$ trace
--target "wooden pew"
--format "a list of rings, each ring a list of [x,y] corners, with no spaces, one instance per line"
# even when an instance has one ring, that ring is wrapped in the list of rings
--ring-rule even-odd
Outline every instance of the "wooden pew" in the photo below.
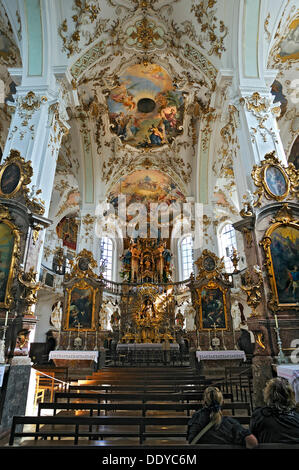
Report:
[[[140,411],[144,417],[148,411],[162,411],[184,412],[186,411],[188,416],[190,415],[190,411],[197,411],[203,407],[203,403],[145,403],[125,403],[121,402],[109,403],[73,403],[58,402],[54,403],[40,403],[38,407],[38,416],[42,416],[42,410],[52,410],[54,417],[58,411],[77,411],[82,410],[89,411],[90,416],[93,416],[93,412],[96,411],[99,416],[101,411]],[[221,406],[223,410],[231,410],[233,417],[238,409],[239,410],[247,412],[247,416],[239,417],[243,420],[244,419],[243,424],[247,424],[250,417],[250,407],[248,403],[240,403],[225,403]]]
[[[62,399],[68,402],[72,399],[77,400],[91,400],[101,402],[101,401],[105,402],[114,400],[125,401],[139,401],[145,403],[149,401],[165,401],[163,402],[172,401],[178,402],[189,401],[201,401],[203,396],[202,393],[193,392],[187,393],[141,393],[130,394],[120,393],[93,393],[83,392],[79,393],[73,392],[56,392],[54,396],[54,402],[57,402]]]
[[[73,445],[78,445],[80,437],[92,440],[104,439],[104,437],[138,437],[141,445],[148,438],[159,438],[164,439],[168,437],[175,438],[179,437],[186,443],[186,431],[189,417],[133,417],[129,416],[123,417],[99,416],[91,417],[34,416],[14,416],[9,441],[9,446],[13,446],[16,438],[30,437],[36,441],[40,438],[44,439],[57,437],[59,439],[64,437],[73,438]],[[147,431],[148,426],[160,426],[157,431],[152,430]],[[124,426],[127,428],[133,426],[133,430],[121,430],[119,426]],[[169,430],[168,426],[182,427],[182,429]],[[29,425],[30,431],[24,430],[25,425]],[[112,427],[116,426],[116,430],[108,429],[108,426]],[[106,429],[99,429],[99,425],[105,427]],[[35,431],[31,429],[35,425]],[[70,443],[69,439],[66,444]]]
[[[176,385],[172,386],[162,385],[157,385],[149,383],[148,384],[140,385],[90,385],[85,383],[78,385],[69,385],[68,390],[69,392],[78,391],[94,391],[101,392],[99,391],[112,392],[132,392],[136,391],[141,392],[141,391],[148,392],[165,392],[163,393],[172,392],[182,392],[180,393],[189,392],[194,392],[203,393],[205,388],[200,385]],[[230,393],[223,392],[227,396],[234,396]]]

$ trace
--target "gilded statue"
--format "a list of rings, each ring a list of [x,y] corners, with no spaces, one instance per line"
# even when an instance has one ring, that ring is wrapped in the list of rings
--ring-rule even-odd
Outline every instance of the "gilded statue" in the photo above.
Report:
[[[37,301],[37,293],[41,286],[40,283],[36,283],[36,277],[37,273],[32,266],[28,272],[21,271],[18,275],[18,279],[20,283],[23,287],[23,291],[20,297],[24,301],[26,305],[26,309],[24,313],[25,315],[29,315],[33,313],[31,309],[32,305],[35,305]]]
[[[247,302],[249,306],[253,309],[251,316],[256,316],[256,308],[260,303],[262,299],[262,292],[263,278],[261,269],[258,265],[254,265],[249,267],[246,271],[244,280],[246,285],[240,287],[247,295]]]

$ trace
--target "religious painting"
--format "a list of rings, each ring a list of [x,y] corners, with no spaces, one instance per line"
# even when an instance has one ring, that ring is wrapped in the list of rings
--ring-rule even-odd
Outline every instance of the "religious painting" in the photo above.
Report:
[[[287,176],[281,168],[275,165],[268,165],[265,167],[264,178],[265,188],[269,195],[275,198],[285,198],[289,190],[289,184]]]
[[[266,232],[265,239],[270,241],[264,246],[270,263],[270,282],[278,305],[298,305],[299,301],[299,226],[295,224],[275,224]]]
[[[299,16],[290,23],[286,37],[281,41],[279,45],[278,58],[283,62],[290,60],[295,61],[299,60]]]
[[[0,195],[4,196],[11,197],[18,191],[21,185],[22,181],[22,177],[20,165],[17,163],[10,163],[3,166],[0,175]]]
[[[67,289],[67,303],[66,320],[65,329],[70,330],[95,330],[95,310],[96,296],[98,289],[90,285],[87,281],[82,280]]]
[[[289,163],[293,163],[296,169],[299,170],[299,135],[298,135],[292,147],[289,158]]]
[[[15,261],[14,254],[15,249],[18,242],[15,231],[11,223],[0,222],[0,307],[8,307],[9,302],[10,298],[10,289],[13,276],[13,269]]]
[[[65,217],[57,224],[56,228],[56,232],[58,236],[63,242],[63,246],[65,246],[73,250],[76,250],[77,246],[78,226],[78,224],[75,217]]]
[[[186,202],[185,197],[175,182],[166,174],[158,170],[148,170],[142,169],[134,172],[121,179],[111,190],[107,197],[108,202],[113,205],[116,212],[118,211],[118,206],[120,202],[119,196],[125,196],[127,209],[132,204],[137,203],[144,204],[147,210],[146,215],[149,221],[150,213],[152,218],[151,231],[151,236],[159,237],[159,232],[157,227],[157,232],[153,233],[155,229],[155,212],[151,212],[151,203],[158,203],[160,210],[160,218],[166,222],[171,223],[172,215],[168,208],[171,204]],[[136,216],[127,212],[127,224]]]
[[[202,286],[198,291],[200,310],[200,328],[205,330],[206,329],[227,329],[227,316],[226,299],[225,290],[219,285],[212,281],[206,285]]]
[[[123,178],[114,186],[109,194],[107,199],[113,206],[118,207],[118,196],[122,195],[126,195],[126,204],[139,203],[143,204],[154,203],[166,203],[168,206],[172,203],[177,202],[185,202],[185,197],[184,195],[174,181],[166,174],[158,170],[150,170],[140,169],[142,170],[137,170]]]
[[[211,272],[209,271],[214,271],[216,267],[216,263],[214,258],[211,256],[205,256],[203,260],[203,267],[206,271]]]
[[[109,117],[112,129],[120,138],[123,142],[138,148],[147,148],[158,147],[172,142],[174,138],[182,132],[182,128],[184,108],[183,96],[181,92],[176,89],[168,73],[161,66],[154,64],[143,65],[141,64],[136,64],[127,68],[126,72],[120,77],[118,86],[111,90],[108,100]]]

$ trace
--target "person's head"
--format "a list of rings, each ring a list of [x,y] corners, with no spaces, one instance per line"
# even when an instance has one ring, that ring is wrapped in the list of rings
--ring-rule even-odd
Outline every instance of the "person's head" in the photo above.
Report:
[[[268,381],[264,390],[264,399],[267,406],[275,407],[277,409],[286,411],[295,408],[296,404],[295,395],[294,391],[290,383],[286,379],[279,377],[272,379]]]
[[[216,387],[214,387],[210,386],[212,387],[207,387],[204,392],[203,403],[204,401],[204,406],[207,407],[210,412],[210,419],[214,419],[217,427],[220,425],[222,418],[221,407],[223,403],[223,397],[222,392]]]

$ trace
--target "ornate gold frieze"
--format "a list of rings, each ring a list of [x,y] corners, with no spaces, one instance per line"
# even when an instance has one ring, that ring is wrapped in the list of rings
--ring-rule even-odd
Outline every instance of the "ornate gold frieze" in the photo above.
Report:
[[[73,24],[70,28],[66,18],[58,28],[58,33],[63,42],[63,50],[67,52],[67,56],[70,57],[75,53],[80,53],[82,47],[86,47],[98,37],[101,35],[110,20],[101,18],[101,9],[98,5],[98,2],[93,0],[87,2],[87,1],[76,0],[73,6],[75,13],[72,17]],[[87,30],[86,26],[91,24],[94,26],[93,31],[91,32]],[[83,37],[84,41],[84,45],[80,47],[80,43]],[[73,29],[71,33],[69,33],[69,29]]]
[[[252,312],[250,317],[254,317],[257,316],[256,309],[260,303],[262,299],[262,294],[263,278],[261,269],[258,265],[254,265],[247,268],[243,277],[244,281],[244,285],[241,286],[241,289],[246,293],[247,297],[247,301],[248,305],[252,308]]]
[[[193,36],[193,40],[197,38],[197,44],[204,48],[204,41],[209,42],[211,47],[208,52],[209,55],[215,55],[221,58],[222,54],[226,49],[224,46],[224,40],[228,33],[228,29],[222,20],[217,20],[215,9],[211,9],[217,4],[216,0],[204,0],[191,6],[191,13],[195,13],[194,14],[200,27],[200,30],[204,39],[198,39],[194,28],[189,28],[189,35],[191,32]]]

